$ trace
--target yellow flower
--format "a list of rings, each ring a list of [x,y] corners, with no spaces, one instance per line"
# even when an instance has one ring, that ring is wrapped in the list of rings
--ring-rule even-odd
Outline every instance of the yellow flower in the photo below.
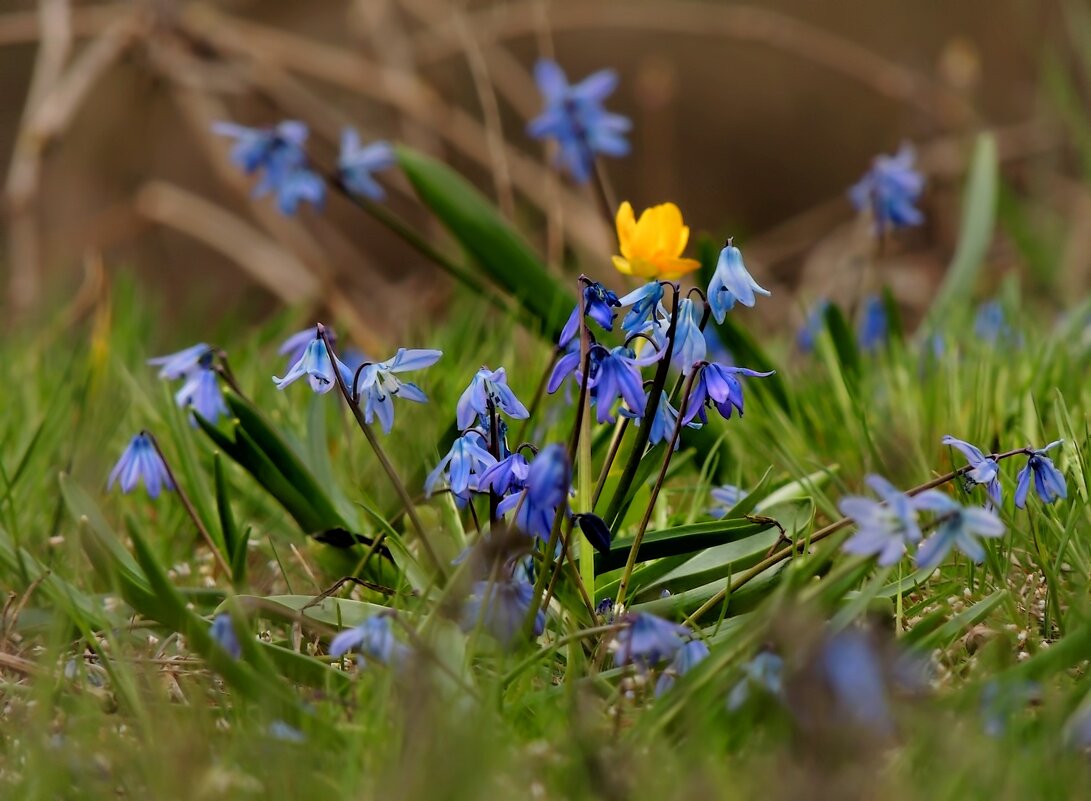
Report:
[[[700,267],[699,261],[681,257],[689,238],[689,228],[683,224],[682,214],[677,206],[669,202],[644,210],[639,219],[635,219],[631,204],[627,200],[618,209],[616,221],[621,256],[613,256],[613,264],[621,273],[651,279],[675,279]]]

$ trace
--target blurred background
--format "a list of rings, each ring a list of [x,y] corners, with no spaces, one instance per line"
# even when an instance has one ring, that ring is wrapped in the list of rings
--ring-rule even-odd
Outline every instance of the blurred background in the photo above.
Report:
[[[986,267],[993,288],[1007,275],[1029,303],[1055,309],[1086,294],[1091,277],[1091,6],[1068,0],[1007,0],[729,3],[694,0],[457,2],[438,0],[255,1],[244,2],[5,0],[0,5],[0,176],[3,182],[3,248],[0,255],[7,323],[45,307],[78,316],[122,272],[165,298],[166,313],[179,317],[258,319],[285,303],[325,309],[371,339],[388,340],[424,311],[442,315],[453,288],[448,279],[370,218],[333,196],[324,212],[284,217],[269,199],[251,200],[251,182],[228,162],[229,142],[210,134],[216,119],[265,126],[290,117],[311,125],[311,151],[331,167],[341,126],[353,124],[364,138],[404,141],[441,157],[468,176],[524,232],[556,271],[607,275],[615,241],[588,191],[555,174],[524,126],[542,105],[530,71],[539,55],[555,56],[574,80],[605,66],[617,69],[622,83],[607,105],[634,119],[632,156],[606,164],[618,196],[639,208],[672,199],[696,232],[736,237],[752,271],[775,295],[757,311],[767,327],[799,322],[804,304],[820,296],[853,298],[861,275],[854,266],[874,245],[844,194],[877,155],[912,141],[928,179],[924,225],[884,245],[880,273],[911,320],[930,300],[956,245],[960,191],[975,134],[988,128],[998,137],[1002,173],[997,235]],[[390,205],[442,241],[398,174],[385,173]]]

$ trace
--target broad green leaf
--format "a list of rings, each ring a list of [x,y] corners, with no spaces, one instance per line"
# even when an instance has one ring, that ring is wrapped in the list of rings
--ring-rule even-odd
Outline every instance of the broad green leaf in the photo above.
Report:
[[[243,594],[236,599],[247,608],[253,609],[266,616],[275,617],[290,622],[300,615],[336,628],[347,628],[356,626],[368,619],[384,611],[386,607],[361,601],[329,597],[316,604],[308,606],[314,601],[314,596],[300,595],[279,595],[263,597]]]
[[[637,555],[638,562],[696,552],[708,548],[737,540],[752,535],[767,527],[764,523],[752,522],[745,517],[685,525],[663,530],[648,532],[643,539]],[[631,537],[613,542],[609,553],[597,553],[595,557],[596,574],[600,574],[624,566],[632,544]]]

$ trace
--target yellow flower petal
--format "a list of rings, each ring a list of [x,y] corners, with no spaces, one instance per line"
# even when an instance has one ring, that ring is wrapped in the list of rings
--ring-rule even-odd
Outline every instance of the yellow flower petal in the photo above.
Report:
[[[626,200],[619,208],[616,217],[616,224],[620,251],[625,258],[629,257],[631,250],[631,244],[636,232],[637,224],[631,204]]]
[[[665,279],[672,280],[699,269],[701,265],[698,260],[687,258],[680,258],[676,259],[671,259],[661,263],[661,276]]]
[[[633,273],[629,261],[622,257],[615,255],[612,258],[613,264],[618,271],[626,275],[632,275]]]
[[[684,223],[681,211],[675,203],[667,202],[643,210],[639,218],[635,218],[631,203],[625,202],[619,207],[616,219],[619,246],[622,256],[614,258],[614,265],[621,273],[647,278],[674,278],[697,269],[699,264],[696,260],[680,258],[688,242],[690,230]]]

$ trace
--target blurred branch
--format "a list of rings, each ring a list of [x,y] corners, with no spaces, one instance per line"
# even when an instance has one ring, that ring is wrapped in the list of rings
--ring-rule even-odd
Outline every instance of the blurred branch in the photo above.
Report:
[[[119,15],[130,12],[133,6],[132,2],[119,2],[93,6],[77,7],[69,11],[69,28],[71,36],[79,38],[97,35]],[[43,20],[41,13],[37,11],[21,11],[0,15],[0,46],[28,44],[34,43],[45,36],[48,26]]]

